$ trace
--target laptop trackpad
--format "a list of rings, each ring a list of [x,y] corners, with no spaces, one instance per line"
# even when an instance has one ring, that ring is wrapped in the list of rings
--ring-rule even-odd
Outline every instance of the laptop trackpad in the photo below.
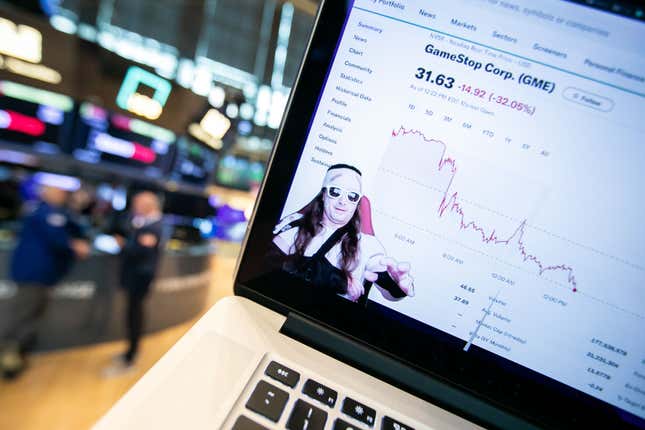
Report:
[[[179,364],[173,369],[169,375],[156,386],[155,390],[136,407],[134,419],[127,424],[133,428],[154,428],[158,429],[199,428],[206,426],[211,429],[222,423],[248,380],[252,375],[263,355],[216,333],[206,333]]]

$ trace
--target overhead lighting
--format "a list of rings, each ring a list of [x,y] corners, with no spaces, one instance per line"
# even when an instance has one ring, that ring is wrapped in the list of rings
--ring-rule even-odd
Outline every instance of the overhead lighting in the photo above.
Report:
[[[235,104],[232,103],[227,105],[225,112],[228,117],[232,119],[233,119],[237,118],[239,111],[239,107]]]
[[[244,86],[243,91],[244,96],[248,99],[251,99],[255,97],[257,93],[258,87],[255,83],[249,83]]]
[[[274,65],[271,78],[271,85],[275,88],[280,88],[283,86],[284,72],[288,50],[290,36],[294,12],[294,7],[291,3],[287,2],[282,7],[278,32],[277,44],[274,55]]]
[[[215,80],[225,84],[242,90],[246,85],[250,83],[254,84],[258,79],[252,74],[238,68],[227,65],[209,58],[200,56],[195,61],[199,64],[208,67],[212,72]]]
[[[114,51],[117,41],[115,35],[107,31],[102,31],[97,35],[98,44],[104,48],[110,51]]]
[[[161,52],[159,58],[159,63],[155,70],[159,75],[167,79],[171,79],[175,78],[177,68],[178,64],[177,58],[173,55],[169,53],[165,53]]]
[[[250,104],[246,102],[241,104],[239,110],[239,114],[242,119],[249,120],[253,118],[254,110],[253,106]]]
[[[225,101],[226,95],[224,88],[218,86],[214,86],[211,90],[208,97],[209,104],[215,108],[220,108],[224,105]]]
[[[62,75],[57,71],[41,64],[34,64],[26,62],[16,58],[6,58],[3,65],[0,62],[0,67],[3,67],[10,72],[19,75],[38,80],[52,84],[59,84],[62,80]]]
[[[239,134],[243,136],[247,136],[252,132],[253,126],[250,121],[246,120],[243,120],[238,123],[238,130]]]
[[[64,16],[60,15],[53,15],[50,19],[50,24],[57,30],[63,32],[67,34],[75,34],[77,30],[77,24],[72,20]]]
[[[216,139],[222,139],[231,126],[231,121],[225,116],[215,109],[210,109],[205,115],[202,119],[199,124],[203,130],[211,136]]]
[[[270,128],[277,129],[280,125],[285,108],[286,108],[287,96],[277,91],[272,94],[272,100],[271,107],[268,118],[267,123]]]
[[[269,112],[257,110],[255,114],[253,120],[254,123],[259,126],[265,126],[267,123],[267,119],[268,113]]]
[[[97,29],[87,24],[82,23],[78,25],[78,29],[77,32],[79,37],[83,39],[87,40],[91,42],[96,42],[97,38]]]
[[[271,100],[272,92],[270,87],[264,85],[259,87],[258,95],[256,101],[256,106],[258,111],[264,111],[268,112],[271,107]]]
[[[213,82],[212,74],[208,68],[199,66],[196,70],[194,78],[191,89],[196,94],[202,96],[208,96],[210,92]]]
[[[191,60],[185,59],[180,59],[177,72],[177,83],[185,88],[191,88],[194,76],[194,64]]]
[[[145,95],[135,92],[128,98],[127,105],[127,110],[145,118],[152,120],[158,119],[163,110],[163,109],[159,102]]]
[[[35,63],[40,63],[42,59],[42,36],[41,32],[32,27],[21,24],[17,25],[14,22],[4,18],[0,18],[0,54],[4,54],[16,58]]]
[[[201,125],[196,123],[191,123],[188,128],[188,133],[192,136],[197,139],[214,149],[218,150],[222,148],[222,141],[213,137],[203,129]]]
[[[118,93],[116,100],[117,105],[121,108],[137,115],[145,117],[149,119],[156,119],[160,116],[173,86],[166,80],[137,66],[131,66],[128,70]],[[153,96],[149,97],[143,94],[137,92],[140,85],[144,85],[154,90]]]

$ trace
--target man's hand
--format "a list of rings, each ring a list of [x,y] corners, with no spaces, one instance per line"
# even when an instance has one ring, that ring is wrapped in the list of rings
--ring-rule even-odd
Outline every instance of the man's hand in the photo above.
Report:
[[[391,277],[405,294],[410,297],[415,296],[413,279],[410,275],[410,264],[405,262],[398,262],[392,258],[382,255],[377,255],[368,260],[364,275],[367,280],[375,283],[378,277],[378,272],[382,272],[387,271]]]
[[[86,240],[78,239],[72,239],[70,242],[70,246],[78,259],[84,259],[88,258],[91,249],[89,244]]]
[[[121,235],[116,234],[113,236],[120,248],[122,248],[124,247],[126,243],[126,238]]]
[[[138,238],[138,243],[142,246],[149,248],[155,247],[157,245],[158,241],[157,237],[154,234],[150,233],[143,233],[145,234],[141,234]]]

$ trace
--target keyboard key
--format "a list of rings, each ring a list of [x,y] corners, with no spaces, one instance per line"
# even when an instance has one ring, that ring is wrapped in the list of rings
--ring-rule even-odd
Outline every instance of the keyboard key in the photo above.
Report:
[[[342,412],[355,419],[361,422],[366,424],[371,427],[374,425],[376,412],[371,408],[348,397],[347,396],[344,400],[342,408]]]
[[[327,413],[324,411],[302,400],[297,400],[286,425],[286,428],[290,430],[323,430],[327,419]]]
[[[289,396],[286,392],[262,380],[258,382],[246,405],[247,408],[275,422],[278,421],[288,400]]]
[[[293,370],[274,361],[272,361],[268,366],[265,372],[266,375],[292,388],[296,386],[298,382],[300,377],[299,373]]]
[[[333,430],[361,430],[360,428],[343,420],[339,418],[337,420],[336,418],[333,428]]]
[[[268,430],[267,428],[253,421],[245,416],[241,415],[236,421],[231,430]]]
[[[382,422],[381,430],[414,430],[414,428],[410,426],[401,423],[387,416],[384,416]]]
[[[328,406],[334,408],[337,398],[337,392],[330,388],[311,379],[308,379],[305,383],[303,389],[303,393],[312,398],[319,401]]]

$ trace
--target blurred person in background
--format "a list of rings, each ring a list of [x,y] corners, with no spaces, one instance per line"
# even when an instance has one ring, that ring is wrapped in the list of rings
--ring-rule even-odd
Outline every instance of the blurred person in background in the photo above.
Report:
[[[88,231],[92,229],[93,225],[92,213],[95,205],[95,200],[93,190],[85,184],[78,189],[71,193],[68,200],[68,207],[72,216],[74,217],[74,221],[85,231]]]
[[[126,322],[129,346],[125,353],[117,357],[113,364],[104,371],[105,377],[116,376],[133,370],[143,329],[144,315],[144,301],[148,293],[156,272],[161,251],[162,227],[162,213],[159,199],[153,192],[145,191],[133,195],[130,214],[127,220],[113,230],[113,234],[121,247],[121,270],[120,277],[121,287],[125,290],[127,303]]]
[[[18,287],[10,305],[12,311],[3,317],[7,320],[0,330],[0,365],[4,378],[14,378],[25,369],[25,355],[28,349],[35,342],[40,321],[46,310],[50,297],[51,290],[67,273],[76,259],[88,258],[90,250],[89,243],[82,238],[82,230],[72,219],[65,207],[70,189],[63,184],[51,184],[45,181],[39,185],[39,202],[33,211],[25,216],[16,247],[11,257],[10,270],[11,279]]]

